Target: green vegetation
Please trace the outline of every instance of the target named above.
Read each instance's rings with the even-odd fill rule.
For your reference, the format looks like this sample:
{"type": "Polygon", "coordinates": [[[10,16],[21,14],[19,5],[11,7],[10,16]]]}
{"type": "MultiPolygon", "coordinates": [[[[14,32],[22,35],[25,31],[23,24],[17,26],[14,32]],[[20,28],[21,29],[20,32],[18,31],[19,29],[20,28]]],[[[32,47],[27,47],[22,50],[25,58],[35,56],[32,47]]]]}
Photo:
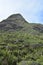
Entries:
{"type": "Polygon", "coordinates": [[[0,65],[43,65],[43,35],[35,35],[29,34],[24,32],[22,33],[18,31],[19,32],[8,32],[0,33],[0,65]]]}

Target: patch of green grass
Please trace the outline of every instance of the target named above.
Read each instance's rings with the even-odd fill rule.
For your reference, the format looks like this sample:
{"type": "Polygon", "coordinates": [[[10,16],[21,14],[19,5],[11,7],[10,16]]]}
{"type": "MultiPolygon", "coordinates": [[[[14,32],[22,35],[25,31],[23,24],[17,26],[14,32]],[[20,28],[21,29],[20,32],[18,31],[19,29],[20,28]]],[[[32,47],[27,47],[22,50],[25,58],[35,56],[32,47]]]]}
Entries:
{"type": "Polygon", "coordinates": [[[43,35],[35,35],[29,34],[25,32],[26,33],[14,32],[3,32],[5,33],[0,33],[0,65],[2,65],[4,61],[5,64],[5,59],[8,65],[13,65],[13,63],[20,64],[18,65],[23,65],[23,64],[24,63],[26,65],[31,65],[33,62],[40,63],[38,64],[43,65],[43,35]],[[22,62],[23,60],[24,62],[23,63],[22,62]],[[41,44],[41,45],[40,46],[40,44],[41,44]],[[25,61],[26,61],[27,62],[25,62],[25,61]]]}

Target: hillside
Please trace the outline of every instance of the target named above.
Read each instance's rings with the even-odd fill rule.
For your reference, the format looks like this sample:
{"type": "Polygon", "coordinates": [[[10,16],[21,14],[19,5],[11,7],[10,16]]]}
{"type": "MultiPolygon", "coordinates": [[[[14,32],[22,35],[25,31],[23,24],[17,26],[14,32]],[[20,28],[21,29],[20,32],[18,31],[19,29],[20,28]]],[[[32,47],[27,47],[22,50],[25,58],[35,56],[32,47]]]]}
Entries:
{"type": "Polygon", "coordinates": [[[10,16],[5,20],[4,19],[1,23],[0,21],[0,30],[3,31],[12,31],[10,32],[14,31],[18,31],[16,30],[23,32],[33,33],[34,34],[39,33],[43,33],[43,25],[39,24],[31,24],[26,21],[21,14],[14,14],[10,16]]]}
{"type": "Polygon", "coordinates": [[[43,65],[43,25],[42,24],[28,23],[21,14],[14,14],[10,16],[6,19],[0,22],[0,65],[43,65]]]}

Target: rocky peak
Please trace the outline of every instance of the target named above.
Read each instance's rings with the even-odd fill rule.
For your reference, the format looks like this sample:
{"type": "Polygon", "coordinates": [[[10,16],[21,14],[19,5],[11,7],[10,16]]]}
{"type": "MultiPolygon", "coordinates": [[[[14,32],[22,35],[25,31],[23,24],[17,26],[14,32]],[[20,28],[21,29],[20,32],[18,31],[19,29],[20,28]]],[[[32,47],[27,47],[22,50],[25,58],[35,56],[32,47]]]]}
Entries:
{"type": "Polygon", "coordinates": [[[18,13],[19,14],[14,14],[8,17],[7,20],[24,20],[23,16],[22,15],[18,13]]]}

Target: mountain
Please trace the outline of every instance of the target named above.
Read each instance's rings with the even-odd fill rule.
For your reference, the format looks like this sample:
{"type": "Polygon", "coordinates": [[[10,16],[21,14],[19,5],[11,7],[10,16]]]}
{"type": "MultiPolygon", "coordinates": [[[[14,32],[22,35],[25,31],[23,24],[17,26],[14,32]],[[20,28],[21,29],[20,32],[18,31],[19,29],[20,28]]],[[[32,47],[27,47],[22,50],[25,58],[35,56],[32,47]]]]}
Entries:
{"type": "Polygon", "coordinates": [[[21,31],[24,32],[22,31],[27,32],[34,34],[35,32],[35,34],[38,33],[43,33],[43,25],[40,24],[28,23],[21,14],[14,14],[10,16],[5,20],[4,19],[1,23],[0,21],[0,30],[3,31],[1,30],[6,31],[21,31]]]}
{"type": "Polygon", "coordinates": [[[20,14],[14,14],[10,16],[6,19],[0,22],[0,65],[43,65],[43,24],[30,23],[26,21],[22,15],[20,14]]]}
{"type": "Polygon", "coordinates": [[[24,18],[23,19],[22,15],[18,14],[16,14],[9,16],[5,21],[4,19],[1,23],[0,21],[0,30],[8,31],[11,30],[11,31],[14,30],[20,30],[25,26],[23,25],[27,23],[26,22],[24,18]]]}

